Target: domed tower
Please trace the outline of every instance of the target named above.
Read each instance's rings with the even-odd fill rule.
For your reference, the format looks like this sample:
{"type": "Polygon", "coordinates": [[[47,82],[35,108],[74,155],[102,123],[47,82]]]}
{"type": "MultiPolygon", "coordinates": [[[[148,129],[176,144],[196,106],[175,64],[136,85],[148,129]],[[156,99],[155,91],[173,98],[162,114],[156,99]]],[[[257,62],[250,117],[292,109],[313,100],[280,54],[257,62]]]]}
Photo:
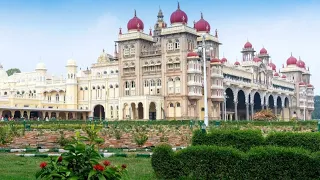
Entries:
{"type": "Polygon", "coordinates": [[[144,24],[142,20],[138,18],[136,14],[136,9],[134,12],[134,17],[128,21],[127,26],[128,32],[132,32],[143,31],[144,29],[144,24]]]}
{"type": "Polygon", "coordinates": [[[263,63],[265,64],[269,64],[269,59],[270,57],[267,50],[263,47],[260,51],[258,57],[261,58],[263,63]]]}
{"type": "Polygon", "coordinates": [[[178,1],[178,7],[176,11],[172,13],[170,17],[170,21],[172,26],[181,25],[186,25],[188,21],[188,17],[186,13],[180,9],[180,5],[178,1]]]}
{"type": "Polygon", "coordinates": [[[224,100],[224,94],[223,79],[224,79],[222,67],[222,61],[217,58],[213,58],[210,62],[210,72],[211,70],[210,78],[211,76],[210,84],[211,92],[209,97],[211,98],[212,104],[215,110],[216,111],[213,111],[211,116],[217,118],[217,119],[221,119],[223,118],[219,116],[223,113],[220,112],[222,104],[224,100]]]}
{"type": "Polygon", "coordinates": [[[157,21],[154,26],[153,37],[154,41],[158,44],[162,43],[161,42],[160,35],[161,35],[161,31],[162,29],[167,27],[167,25],[164,21],[164,17],[163,13],[161,9],[160,8],[157,16],[157,21]]]}
{"type": "Polygon", "coordinates": [[[253,60],[255,51],[252,45],[249,41],[247,41],[244,46],[241,52],[243,55],[243,61],[249,61],[253,60]]]}
{"type": "Polygon", "coordinates": [[[66,87],[66,95],[65,99],[67,106],[67,108],[73,109],[77,109],[77,101],[78,97],[77,92],[78,94],[77,84],[77,80],[76,76],[77,72],[77,65],[75,60],[71,59],[70,58],[67,62],[66,68],[67,72],[66,87]]]}

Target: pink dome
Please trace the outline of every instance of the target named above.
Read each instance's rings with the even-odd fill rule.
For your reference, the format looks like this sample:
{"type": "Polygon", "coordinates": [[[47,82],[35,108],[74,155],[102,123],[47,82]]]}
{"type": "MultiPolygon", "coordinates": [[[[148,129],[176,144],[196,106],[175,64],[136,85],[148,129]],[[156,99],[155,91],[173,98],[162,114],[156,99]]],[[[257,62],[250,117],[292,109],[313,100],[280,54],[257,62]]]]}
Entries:
{"type": "Polygon", "coordinates": [[[256,62],[262,62],[261,58],[257,57],[254,57],[253,61],[256,62]]]}
{"type": "Polygon", "coordinates": [[[196,24],[194,25],[197,32],[210,32],[210,25],[207,21],[203,19],[203,15],[201,12],[201,18],[198,22],[194,23],[196,24]]]}
{"type": "Polygon", "coordinates": [[[210,62],[213,63],[221,63],[221,61],[217,58],[213,58],[213,60],[212,58],[210,62]]]}
{"type": "Polygon", "coordinates": [[[240,62],[237,61],[233,64],[236,65],[238,65],[236,66],[240,65],[240,62]]]}
{"type": "Polygon", "coordinates": [[[287,65],[296,65],[297,63],[297,59],[291,55],[287,60],[286,64],[287,62],[287,65]]]}
{"type": "Polygon", "coordinates": [[[248,41],[247,41],[244,46],[244,48],[248,49],[246,48],[252,48],[252,44],[248,41]]]}
{"type": "Polygon", "coordinates": [[[300,86],[305,86],[305,83],[304,82],[300,82],[299,85],[300,86]]]}
{"type": "Polygon", "coordinates": [[[260,54],[267,54],[268,53],[266,49],[264,48],[263,47],[260,51],[260,54]]]}
{"type": "Polygon", "coordinates": [[[282,75],[282,78],[286,78],[286,75],[282,75]]]}
{"type": "Polygon", "coordinates": [[[305,68],[305,62],[300,59],[299,59],[296,64],[297,64],[297,66],[301,68],[305,68]]]}
{"type": "Polygon", "coordinates": [[[312,88],[313,88],[313,85],[309,84],[308,83],[307,87],[312,88]]]}
{"type": "Polygon", "coordinates": [[[127,23],[127,27],[128,31],[133,30],[139,30],[137,31],[142,30],[142,32],[144,28],[144,24],[143,21],[136,16],[136,10],[134,13],[134,17],[128,21],[130,22],[127,23]]]}
{"type": "Polygon", "coordinates": [[[274,63],[270,62],[269,65],[272,69],[274,71],[276,71],[276,65],[274,63]]]}
{"type": "Polygon", "coordinates": [[[222,64],[223,63],[227,62],[227,60],[224,56],[221,60],[222,64]]]}
{"type": "Polygon", "coordinates": [[[174,12],[171,14],[170,19],[171,24],[178,23],[180,23],[187,24],[188,20],[187,14],[184,11],[180,10],[180,6],[178,1],[178,9],[174,12]]]}
{"type": "Polygon", "coordinates": [[[187,55],[187,57],[198,57],[198,54],[195,52],[189,52],[187,55]]]}
{"type": "Polygon", "coordinates": [[[275,77],[279,77],[279,75],[276,71],[274,74],[275,77]]]}

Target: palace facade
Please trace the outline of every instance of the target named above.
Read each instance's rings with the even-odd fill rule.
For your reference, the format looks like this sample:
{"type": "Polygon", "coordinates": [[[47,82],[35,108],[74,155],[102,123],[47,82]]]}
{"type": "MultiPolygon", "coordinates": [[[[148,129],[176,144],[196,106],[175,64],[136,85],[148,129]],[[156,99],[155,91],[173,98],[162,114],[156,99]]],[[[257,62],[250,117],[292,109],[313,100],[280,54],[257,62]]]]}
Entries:
{"type": "Polygon", "coordinates": [[[310,74],[309,70],[301,59],[297,59],[292,55],[286,60],[286,65],[278,69],[272,62],[268,51],[263,47],[258,53],[250,42],[246,42],[241,50],[242,60],[232,63],[224,57],[220,58],[219,49],[220,43],[216,29],[212,35],[210,24],[201,16],[200,20],[194,23],[192,27],[188,26],[188,15],[178,6],[177,10],[170,15],[170,26],[165,21],[163,13],[159,10],[154,28],[145,33],[144,22],[135,14],[128,22],[126,33],[120,28],[113,55],[108,54],[103,50],[96,63],[84,70],[79,70],[75,60],[67,60],[65,77],[59,77],[48,74],[45,64],[39,62],[33,72],[23,72],[8,76],[1,65],[0,70],[0,116],[7,118],[11,117],[18,118],[22,117],[31,118],[86,119],[93,116],[102,119],[169,119],[203,119],[204,115],[203,76],[203,60],[206,64],[209,119],[246,120],[251,119],[254,113],[263,109],[270,108],[280,119],[287,120],[293,117],[311,119],[311,115],[314,109],[314,88],[310,82],[310,74]],[[196,52],[199,46],[203,46],[204,39],[207,59],[203,59],[202,54],[196,52]]]}

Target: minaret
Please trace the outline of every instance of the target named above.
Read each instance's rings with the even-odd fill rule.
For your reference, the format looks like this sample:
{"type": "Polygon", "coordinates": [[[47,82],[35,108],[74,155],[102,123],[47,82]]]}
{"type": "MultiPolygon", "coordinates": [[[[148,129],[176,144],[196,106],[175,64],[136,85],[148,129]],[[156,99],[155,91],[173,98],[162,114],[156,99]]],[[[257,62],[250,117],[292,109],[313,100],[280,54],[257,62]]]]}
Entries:
{"type": "Polygon", "coordinates": [[[243,61],[251,61],[253,60],[255,51],[251,43],[247,40],[247,41],[244,46],[241,52],[243,55],[243,61]]]}
{"type": "Polygon", "coordinates": [[[163,17],[164,19],[164,16],[162,11],[159,7],[159,11],[157,17],[157,21],[154,26],[153,37],[154,35],[154,41],[158,43],[160,43],[160,36],[161,30],[162,28],[166,28],[167,26],[166,22],[165,24],[163,17]]]}
{"type": "Polygon", "coordinates": [[[66,103],[68,109],[77,109],[77,98],[78,100],[77,92],[78,94],[77,85],[77,76],[76,78],[77,70],[77,65],[75,60],[71,59],[70,58],[67,62],[66,68],[67,72],[66,89],[66,95],[65,99],[66,103]]]}

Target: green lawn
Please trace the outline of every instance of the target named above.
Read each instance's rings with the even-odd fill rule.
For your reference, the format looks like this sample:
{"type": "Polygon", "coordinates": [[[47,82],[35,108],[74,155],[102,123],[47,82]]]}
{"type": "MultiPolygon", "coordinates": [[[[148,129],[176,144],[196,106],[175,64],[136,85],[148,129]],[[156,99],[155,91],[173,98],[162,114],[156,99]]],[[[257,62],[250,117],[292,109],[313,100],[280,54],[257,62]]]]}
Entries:
{"type": "MultiPolygon", "coordinates": [[[[0,180],[35,180],[35,173],[40,169],[39,164],[44,161],[48,161],[50,159],[48,158],[24,157],[18,157],[12,154],[8,155],[9,154],[0,154],[0,180]]],[[[156,179],[153,170],[151,166],[151,158],[138,158],[130,157],[126,158],[120,157],[112,157],[107,159],[111,161],[111,163],[116,165],[127,164],[128,172],[128,177],[124,177],[123,179],[138,180],[143,180],[156,179]]]]}

